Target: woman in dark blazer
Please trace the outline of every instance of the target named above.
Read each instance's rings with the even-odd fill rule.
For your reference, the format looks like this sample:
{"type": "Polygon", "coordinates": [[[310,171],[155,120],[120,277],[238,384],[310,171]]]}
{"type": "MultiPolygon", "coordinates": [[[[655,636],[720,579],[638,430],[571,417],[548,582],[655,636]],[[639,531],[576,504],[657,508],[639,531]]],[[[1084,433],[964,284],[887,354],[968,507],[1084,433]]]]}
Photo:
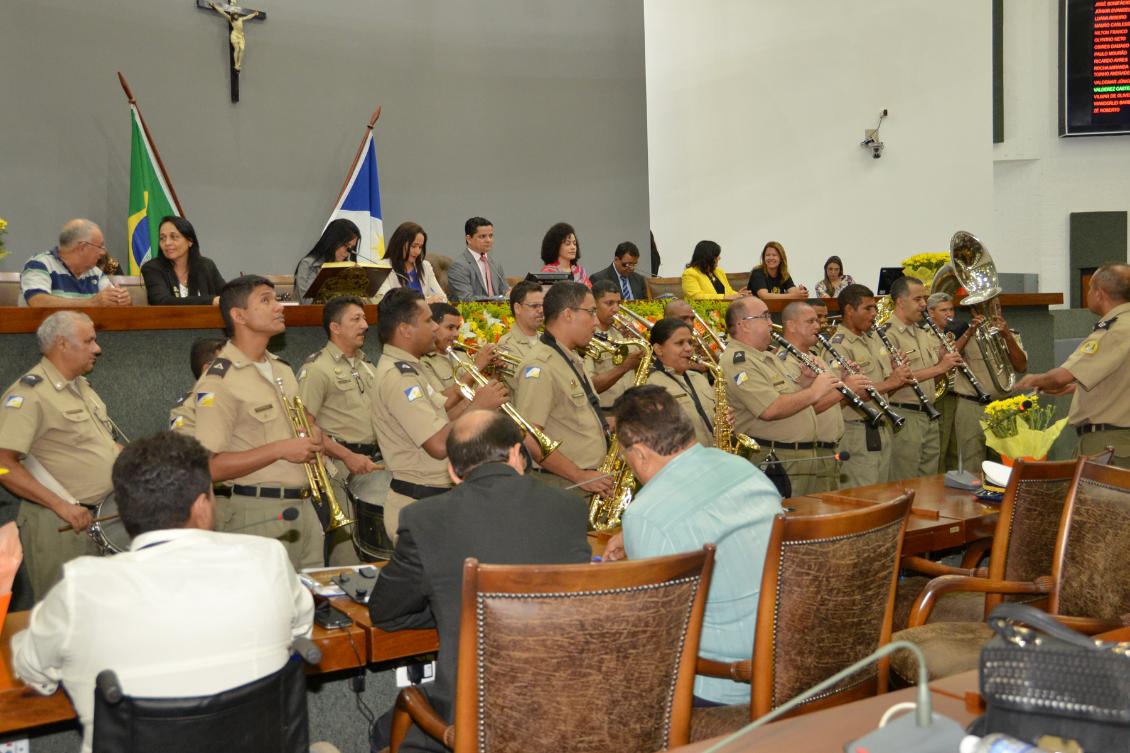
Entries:
{"type": "Polygon", "coordinates": [[[147,291],[149,305],[218,305],[220,292],[225,283],[216,266],[211,260],[201,255],[196,233],[191,223],[182,217],[168,216],[162,219],[159,228],[159,255],[144,264],[141,270],[147,291]]]}

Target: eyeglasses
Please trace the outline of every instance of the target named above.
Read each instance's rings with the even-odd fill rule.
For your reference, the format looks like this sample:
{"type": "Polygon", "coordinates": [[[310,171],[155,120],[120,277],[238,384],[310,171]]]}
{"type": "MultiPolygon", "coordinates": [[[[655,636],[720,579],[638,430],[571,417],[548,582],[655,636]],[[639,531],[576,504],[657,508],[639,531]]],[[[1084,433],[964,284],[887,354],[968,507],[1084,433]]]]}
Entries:
{"type": "Polygon", "coordinates": [[[519,305],[530,308],[536,310],[543,310],[544,306],[543,304],[535,304],[520,303],[516,304],[519,305]]]}
{"type": "Polygon", "coordinates": [[[570,307],[572,310],[579,311],[583,311],[589,313],[593,318],[597,317],[597,309],[595,306],[590,308],[570,307]]]}
{"type": "Polygon", "coordinates": [[[761,314],[757,315],[751,315],[743,317],[741,321],[762,319],[767,321],[771,321],[771,313],[768,311],[766,311],[761,314]]]}
{"type": "Polygon", "coordinates": [[[82,244],[98,249],[101,252],[106,252],[108,248],[104,245],[95,244],[89,241],[81,241],[82,244]]]}

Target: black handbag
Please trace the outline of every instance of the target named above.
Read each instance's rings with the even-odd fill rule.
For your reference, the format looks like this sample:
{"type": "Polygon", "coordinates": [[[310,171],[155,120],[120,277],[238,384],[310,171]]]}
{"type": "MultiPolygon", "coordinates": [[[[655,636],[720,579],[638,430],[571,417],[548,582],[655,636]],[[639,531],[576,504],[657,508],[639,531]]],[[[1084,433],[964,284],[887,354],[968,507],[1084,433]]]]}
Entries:
{"type": "Polygon", "coordinates": [[[1007,602],[997,607],[988,620],[996,634],[982,650],[980,662],[980,691],[986,707],[986,713],[970,729],[977,734],[1004,733],[1031,743],[1046,735],[1076,741],[1086,753],[1130,753],[1130,643],[1103,643],[1071,630],[1046,613],[1029,606],[1007,602]]]}

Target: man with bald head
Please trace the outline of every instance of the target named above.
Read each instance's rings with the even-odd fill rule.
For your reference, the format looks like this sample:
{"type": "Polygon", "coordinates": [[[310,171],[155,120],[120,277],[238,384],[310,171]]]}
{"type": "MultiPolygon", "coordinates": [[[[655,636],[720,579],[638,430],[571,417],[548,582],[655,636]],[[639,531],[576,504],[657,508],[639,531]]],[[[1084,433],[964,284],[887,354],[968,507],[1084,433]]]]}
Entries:
{"type": "MultiPolygon", "coordinates": [[[[437,626],[441,645],[435,684],[422,686],[434,707],[450,723],[452,719],[459,635],[463,559],[473,557],[490,564],[527,564],[584,563],[592,556],[587,540],[587,509],[570,493],[553,488],[526,474],[522,431],[501,412],[469,410],[453,422],[446,439],[448,473],[456,486],[449,492],[417,501],[401,510],[397,543],[393,557],[381,573],[369,605],[374,625],[388,631],[437,626]]],[[[412,727],[401,751],[443,751],[442,745],[412,727]]],[[[391,711],[376,722],[373,751],[386,746],[391,711]]]]}
{"type": "Polygon", "coordinates": [[[130,305],[129,293],[114,285],[98,266],[99,260],[107,253],[101,229],[95,223],[85,219],[74,219],[67,222],[60,232],[58,246],[29,258],[21,272],[21,295],[18,305],[36,307],[118,306],[130,305]]]}
{"type": "Polygon", "coordinates": [[[1123,263],[1108,263],[1101,266],[1092,276],[1087,294],[1087,308],[1101,318],[1091,332],[1061,366],[1044,373],[1025,376],[1013,387],[1016,392],[1040,391],[1053,395],[1073,394],[1068,420],[1079,436],[1078,455],[1094,455],[1108,446],[1113,446],[1116,452],[1111,464],[1130,469],[1130,369],[1125,368],[1130,352],[1130,265],[1123,263]]]}
{"type": "Polygon", "coordinates": [[[667,302],[664,308],[664,318],[677,318],[694,327],[694,313],[692,307],[684,300],[675,298],[667,302]]]}

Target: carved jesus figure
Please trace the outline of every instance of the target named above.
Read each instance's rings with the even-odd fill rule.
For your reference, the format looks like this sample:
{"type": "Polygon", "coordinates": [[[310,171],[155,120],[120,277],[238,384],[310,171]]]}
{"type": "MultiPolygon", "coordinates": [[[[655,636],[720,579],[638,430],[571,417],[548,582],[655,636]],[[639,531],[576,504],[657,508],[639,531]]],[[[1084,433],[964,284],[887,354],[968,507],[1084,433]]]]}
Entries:
{"type": "Polygon", "coordinates": [[[228,22],[231,29],[230,40],[233,52],[233,67],[236,72],[241,70],[246,44],[245,40],[244,21],[252,19],[259,15],[259,11],[255,11],[242,15],[240,13],[241,7],[228,5],[227,7],[231,8],[231,12],[226,11],[220,6],[213,2],[210,5],[213,10],[224,17],[228,22]]]}

